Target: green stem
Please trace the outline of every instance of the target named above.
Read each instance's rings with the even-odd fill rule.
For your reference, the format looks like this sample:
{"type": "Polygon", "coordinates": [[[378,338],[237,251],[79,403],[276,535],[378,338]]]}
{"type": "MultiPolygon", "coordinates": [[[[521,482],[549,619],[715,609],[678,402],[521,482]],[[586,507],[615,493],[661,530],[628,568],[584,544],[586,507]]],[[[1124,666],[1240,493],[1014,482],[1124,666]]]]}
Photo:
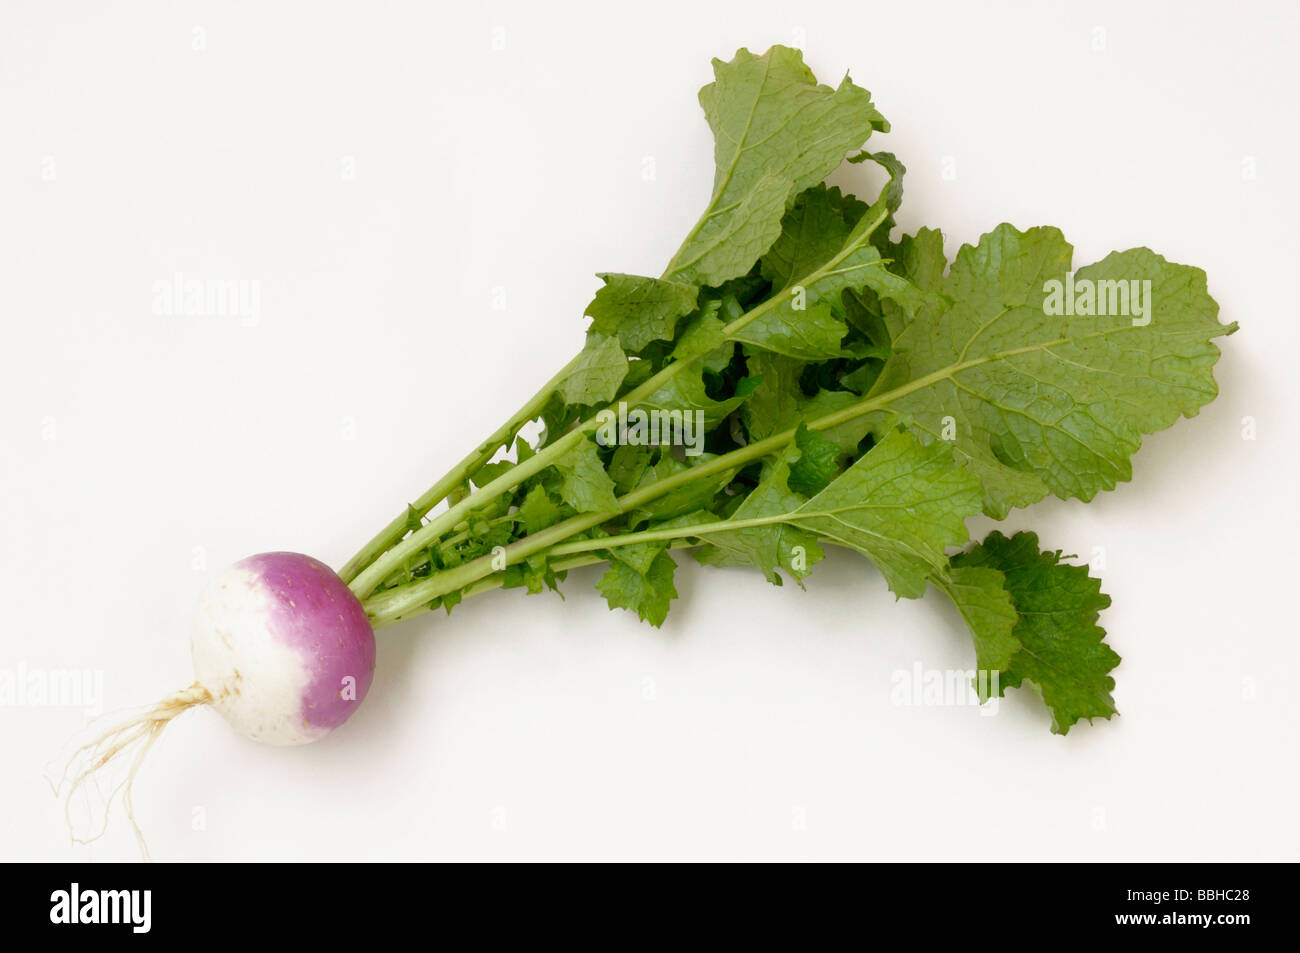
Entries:
{"type": "MultiPolygon", "coordinates": [[[[405,620],[432,610],[428,601],[411,608],[400,609],[386,605],[388,593],[378,593],[363,604],[374,628],[405,620]]],[[[550,564],[553,571],[560,572],[591,565],[600,564],[609,561],[602,555],[582,554],[556,560],[550,564]]],[[[504,587],[506,578],[505,572],[497,572],[474,583],[462,591],[462,599],[504,587]]],[[[688,548],[690,544],[680,541],[669,548],[688,548]]]]}
{"type": "MultiPolygon", "coordinates": [[[[740,520],[720,520],[710,523],[620,534],[608,537],[585,539],[557,545],[547,550],[548,555],[562,556],[597,551],[638,544],[701,537],[712,533],[737,531],[785,522],[798,518],[794,514],[785,513],[740,520]]],[[[809,514],[808,518],[817,514],[809,514]]]]}
{"type": "MultiPolygon", "coordinates": [[[[511,565],[536,553],[557,546],[577,534],[614,518],[691,482],[747,464],[783,449],[794,439],[796,428],[791,428],[625,494],[618,499],[618,509],[579,514],[504,547],[504,565],[511,565]]],[[[468,586],[498,570],[492,564],[501,565],[499,557],[485,556],[426,578],[382,593],[377,598],[387,597],[384,604],[409,609],[448,593],[468,586]]],[[[840,410],[806,423],[810,430],[825,430],[879,409],[889,401],[928,383],[923,378],[893,392],[862,400],[840,410]]],[[[745,528],[739,521],[717,525],[713,531],[745,528]]],[[[607,549],[616,537],[608,537],[591,548],[607,549]]],[[[689,530],[675,536],[692,535],[689,530]]],[[[776,522],[765,518],[764,523],[776,522]]]]}
{"type": "MultiPolygon", "coordinates": [[[[423,603],[411,609],[390,611],[385,607],[383,598],[386,593],[381,593],[362,603],[374,629],[406,619],[430,610],[429,602],[423,603]]],[[[466,598],[486,592],[502,588],[506,578],[504,573],[495,573],[476,582],[462,591],[462,598],[466,598]]],[[[585,556],[557,562],[552,566],[556,572],[607,561],[600,556],[585,556]]]]}
{"type": "MultiPolygon", "coordinates": [[[[598,412],[553,443],[460,501],[420,528],[399,541],[348,582],[352,590],[362,601],[411,556],[437,539],[483,502],[510,491],[529,478],[554,463],[599,425],[598,412]]],[[[813,285],[827,274],[833,273],[843,259],[857,249],[889,214],[882,207],[871,220],[855,228],[855,237],[840,252],[802,282],[767,299],[724,327],[724,339],[731,340],[742,329],[794,294],[798,288],[813,285]]],[[[685,368],[704,355],[697,356],[670,364],[620,399],[631,409],[655,393],[685,368]]],[[[477,561],[447,572],[451,573],[477,565],[477,561]]]]}
{"type": "Polygon", "coordinates": [[[350,583],[379,557],[405,536],[409,529],[411,516],[422,518],[444,499],[452,498],[454,506],[462,499],[464,482],[502,447],[510,443],[524,425],[540,416],[548,400],[578,360],[576,356],[485,441],[465,457],[429,489],[366,544],[338,573],[345,583],[350,583]]]}
{"type": "MultiPolygon", "coordinates": [[[[411,572],[417,571],[430,561],[429,551],[425,549],[418,553],[413,562],[409,562],[390,574],[382,584],[381,589],[389,589],[401,582],[401,577],[411,572]]],[[[470,527],[462,529],[459,525],[454,534],[438,542],[438,549],[445,549],[470,539],[475,535],[470,527]]],[[[496,526],[506,522],[516,522],[520,519],[515,514],[507,514],[487,521],[488,526],[496,526]]]]}

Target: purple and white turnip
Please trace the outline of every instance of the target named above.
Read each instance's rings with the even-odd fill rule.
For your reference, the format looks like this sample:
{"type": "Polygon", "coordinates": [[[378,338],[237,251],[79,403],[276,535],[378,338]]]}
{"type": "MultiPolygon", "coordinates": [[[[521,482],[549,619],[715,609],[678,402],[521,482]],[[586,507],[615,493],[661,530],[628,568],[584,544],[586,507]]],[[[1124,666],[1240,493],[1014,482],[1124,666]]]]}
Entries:
{"type": "Polygon", "coordinates": [[[277,745],[299,745],[319,739],[346,721],[363,701],[371,683],[375,664],[375,636],[360,602],[331,569],[308,555],[273,551],[239,561],[217,577],[202,596],[191,640],[196,686],[207,693],[207,701],[236,731],[255,740],[277,745]]]}

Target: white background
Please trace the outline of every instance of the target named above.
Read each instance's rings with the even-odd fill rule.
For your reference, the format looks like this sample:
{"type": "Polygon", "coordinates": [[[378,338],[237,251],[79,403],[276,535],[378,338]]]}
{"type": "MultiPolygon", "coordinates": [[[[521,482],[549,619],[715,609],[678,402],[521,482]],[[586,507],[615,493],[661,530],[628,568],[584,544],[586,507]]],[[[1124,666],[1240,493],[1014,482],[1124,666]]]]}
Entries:
{"type": "MultiPolygon", "coordinates": [[[[146,703],[191,682],[187,624],[199,591],[220,566],[269,548],[308,552],[336,566],[508,414],[579,347],[597,270],[657,274],[703,207],[712,182],[712,140],[695,100],[714,56],[797,43],[824,82],[851,70],[896,128],[878,141],[909,165],[902,226],[943,226],[950,253],[1001,221],[1061,226],[1083,263],[1136,244],[1205,268],[1225,319],[1242,322],[1219,363],[1220,400],[1143,446],[1131,482],[1087,505],[1049,501],[1007,521],[1102,568],[1121,717],[1053,736],[1038,699],[1015,691],[993,718],[968,707],[906,707],[890,703],[895,670],[972,666],[969,638],[942,599],[897,603],[867,564],[837,553],[800,590],[681,561],[678,602],[660,632],[604,607],[591,570],[571,575],[565,599],[505,592],[381,631],[376,684],[357,717],[325,742],[275,750],[237,737],[209,710],[185,715],[154,750],[136,785],[136,810],[157,859],[419,858],[1300,859],[1296,814],[1298,690],[1296,430],[1297,94],[1300,14],[1295,3],[887,3],[421,4],[7,3],[0,15],[0,487],[0,669],[102,671],[107,709],[146,703]],[[155,315],[152,289],[175,275],[261,282],[260,320],[155,315]]],[[[72,847],[41,771],[85,720],[77,708],[0,707],[0,858],[134,859],[136,847],[121,813],[93,848],[72,847]]],[[[858,168],[835,180],[866,190],[858,168]]]]}

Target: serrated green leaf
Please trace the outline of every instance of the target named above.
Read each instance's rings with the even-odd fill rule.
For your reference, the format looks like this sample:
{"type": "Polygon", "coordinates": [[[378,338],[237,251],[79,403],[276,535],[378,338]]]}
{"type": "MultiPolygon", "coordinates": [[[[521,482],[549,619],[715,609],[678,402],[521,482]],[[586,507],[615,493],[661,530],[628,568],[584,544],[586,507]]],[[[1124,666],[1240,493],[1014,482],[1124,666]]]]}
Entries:
{"type": "Polygon", "coordinates": [[[566,402],[557,391],[548,400],[541,414],[543,429],[538,441],[538,449],[544,449],[552,444],[567,432],[570,426],[581,418],[582,410],[581,406],[566,402]]]}
{"type": "Polygon", "coordinates": [[[616,561],[624,563],[640,574],[644,575],[650,572],[651,567],[657,556],[666,548],[666,544],[660,543],[644,543],[631,545],[612,547],[606,551],[611,561],[616,561]]]}
{"type": "Polygon", "coordinates": [[[524,500],[516,510],[515,517],[521,522],[526,533],[531,534],[559,521],[563,511],[551,500],[543,485],[537,484],[530,488],[524,500]]]}
{"type": "Polygon", "coordinates": [[[659,448],[650,446],[641,446],[622,443],[616,447],[610,461],[607,472],[614,484],[616,494],[621,495],[635,488],[650,465],[659,448]]]}
{"type": "Polygon", "coordinates": [[[893,592],[902,597],[919,598],[925,592],[927,576],[948,566],[944,548],[964,543],[968,538],[964,520],[980,511],[980,485],[972,474],[954,465],[950,452],[944,445],[923,446],[913,435],[895,430],[822,491],[797,509],[793,515],[800,527],[862,553],[881,570],[893,592]]]}
{"type": "Polygon", "coordinates": [[[655,340],[672,340],[678,320],[696,307],[697,289],[695,285],[675,281],[612,273],[598,275],[605,283],[588,306],[586,314],[592,318],[591,331],[610,337],[616,337],[628,352],[637,353],[655,340]]]}
{"type": "Polygon", "coordinates": [[[847,289],[841,297],[847,323],[859,332],[873,346],[885,352],[879,356],[886,358],[896,335],[887,324],[881,299],[871,289],[847,289]]]}
{"type": "MultiPolygon", "coordinates": [[[[657,520],[671,519],[697,510],[707,505],[732,479],[737,471],[733,468],[704,478],[695,479],[650,501],[635,511],[636,517],[657,520]]],[[[676,459],[668,453],[662,453],[654,466],[646,470],[639,481],[638,489],[646,489],[662,481],[679,475],[713,458],[713,454],[702,454],[685,462],[676,459]]]]}
{"type": "Polygon", "coordinates": [[[1003,224],[973,246],[963,246],[943,284],[953,306],[907,326],[873,393],[889,415],[900,415],[927,441],[950,438],[958,460],[982,479],[987,513],[997,517],[1048,495],[1087,500],[1131,477],[1131,458],[1144,435],[1168,427],[1180,416],[1191,416],[1218,392],[1211,371],[1220,351],[1211,340],[1236,328],[1220,324],[1201,270],[1171,263],[1145,248],[1115,254],[1078,272],[1074,281],[1150,281],[1155,317],[1143,326],[1128,314],[1057,316],[1044,313],[1047,281],[1066,281],[1072,249],[1056,229],[1040,228],[1022,232],[1003,224]]]}
{"type": "Polygon", "coordinates": [[[736,344],[727,340],[724,323],[716,315],[723,305],[722,301],[709,302],[704,311],[686,326],[672,351],[673,361],[686,361],[702,357],[700,365],[703,369],[719,373],[730,361],[736,344]]]}
{"type": "Polygon", "coordinates": [[[818,84],[797,50],[776,45],[759,57],[742,48],[730,62],[713,61],[716,81],[700,90],[700,100],[715,136],[716,173],[712,198],[706,211],[669,266],[665,277],[697,285],[717,285],[746,273],[780,235],[782,217],[791,197],[821,181],[841,163],[848,151],[863,144],[874,130],[887,130],[887,124],[871,103],[870,94],[847,79],[836,90],[818,84]]]}
{"type": "MultiPolygon", "coordinates": [[[[602,552],[608,559],[623,562],[643,575],[649,573],[655,557],[669,545],[666,541],[654,541],[650,542],[610,547],[602,552]]],[[[718,518],[710,512],[700,510],[670,519],[650,523],[645,527],[645,531],[658,531],[689,527],[703,523],[712,523],[718,518]]],[[[606,535],[603,530],[595,530],[595,539],[606,535]]]]}
{"type": "Polygon", "coordinates": [[[435,609],[441,606],[445,611],[447,615],[451,614],[453,608],[463,600],[463,590],[454,590],[435,599],[429,606],[430,609],[435,609]]]}
{"type": "Polygon", "coordinates": [[[547,559],[541,555],[529,556],[525,561],[508,566],[503,575],[503,589],[524,588],[531,594],[539,594],[547,588],[558,593],[558,581],[560,577],[550,569],[547,559]]]}
{"type": "Polygon", "coordinates": [[[676,374],[643,401],[640,406],[651,411],[691,413],[695,411],[703,411],[706,428],[711,428],[744,403],[761,382],[755,377],[745,378],[738,382],[732,395],[719,401],[708,396],[703,378],[703,368],[697,364],[676,374]]]}
{"type": "Polygon", "coordinates": [[[672,602],[678,595],[672,581],[677,564],[661,545],[644,573],[623,559],[614,559],[596,587],[605,597],[611,609],[622,608],[635,612],[640,619],[656,627],[662,626],[672,602]]]}
{"type": "MultiPolygon", "coordinates": [[[[840,446],[842,454],[856,456],[859,451],[859,445],[872,429],[872,422],[864,417],[854,417],[836,425],[822,428],[817,431],[840,446]]],[[[859,402],[857,396],[847,391],[829,391],[823,390],[805,401],[799,409],[803,419],[814,420],[848,408],[859,402]]]]}
{"type": "Polygon", "coordinates": [[[944,250],[942,233],[939,229],[920,228],[915,235],[904,236],[897,249],[896,263],[898,272],[919,288],[941,294],[945,289],[944,283],[947,261],[944,250]]]}
{"type": "Polygon", "coordinates": [[[628,361],[617,339],[594,333],[588,335],[585,345],[571,369],[559,384],[557,390],[568,405],[593,405],[606,403],[614,398],[628,372],[628,361]]]}
{"type": "Polygon", "coordinates": [[[475,471],[472,478],[472,482],[476,487],[481,488],[513,469],[516,463],[510,460],[502,460],[485,464],[475,471]]]}
{"type": "MultiPolygon", "coordinates": [[[[1019,617],[1012,599],[1005,586],[1005,577],[1001,571],[986,566],[968,565],[954,565],[947,574],[935,577],[936,584],[949,595],[971,632],[975,647],[978,670],[986,673],[1001,672],[1007,669],[1020,644],[1014,633],[1019,617]]],[[[990,681],[976,677],[977,690],[988,685],[990,681]]]]}
{"type": "MultiPolygon", "coordinates": [[[[852,392],[822,390],[810,397],[804,394],[800,382],[806,363],[781,355],[757,350],[746,352],[749,372],[762,379],[755,392],[744,404],[741,415],[751,440],[760,440],[797,427],[800,422],[818,419],[859,403],[860,396],[852,392]]],[[[873,429],[873,422],[866,414],[818,431],[822,436],[838,445],[842,456],[856,455],[860,442],[873,429]]]]}
{"type": "Polygon", "coordinates": [[[842,356],[841,343],[849,329],[839,315],[842,293],[868,287],[875,297],[889,299],[907,315],[940,304],[938,296],[893,273],[872,239],[888,234],[895,180],[902,175],[902,165],[893,160],[886,164],[893,177],[875,204],[863,214],[855,207],[847,214],[860,218],[850,226],[841,200],[837,200],[832,190],[812,189],[803,194],[783,220],[781,237],[763,263],[767,274],[784,279],[771,298],[754,309],[748,323],[732,334],[736,340],[789,356],[813,361],[842,356]]]}
{"type": "Polygon", "coordinates": [[[790,489],[806,497],[812,497],[824,490],[834,478],[839,469],[838,460],[841,454],[840,446],[817,431],[810,430],[801,422],[796,432],[794,443],[799,452],[798,459],[791,465],[788,483],[790,489]]]}
{"type": "Polygon", "coordinates": [[[741,415],[751,439],[760,440],[791,427],[801,418],[801,407],[807,401],[799,383],[805,362],[783,355],[757,349],[745,348],[746,362],[750,374],[761,379],[756,389],[741,411],[741,415]]]}
{"type": "Polygon", "coordinates": [[[735,340],[781,354],[805,360],[820,360],[837,357],[842,353],[841,342],[848,332],[847,326],[833,312],[828,301],[822,300],[813,292],[808,293],[814,300],[809,302],[787,295],[784,304],[779,304],[766,310],[733,334],[735,340]]]}
{"type": "MultiPolygon", "coordinates": [[[[929,299],[903,295],[903,304],[890,297],[882,298],[869,288],[860,289],[859,297],[846,310],[850,323],[858,323],[873,344],[891,350],[903,331],[919,312],[934,316],[952,302],[945,294],[944,278],[948,262],[944,254],[942,233],[936,229],[922,228],[914,235],[903,236],[898,243],[890,243],[882,253],[889,257],[889,269],[904,281],[929,294],[929,299]],[[855,305],[866,308],[866,312],[859,310],[855,305]]],[[[845,292],[845,299],[849,298],[855,292],[845,292]]]]}
{"type": "MultiPolygon", "coordinates": [[[[809,574],[813,566],[825,556],[814,534],[797,525],[775,522],[767,525],[746,527],[729,531],[714,531],[701,536],[709,545],[695,552],[695,558],[703,564],[718,566],[751,566],[758,569],[774,585],[783,583],[778,570],[784,570],[799,582],[809,574]]],[[[762,479],[729,518],[734,522],[790,514],[805,502],[805,498],[792,491],[788,484],[789,470],[787,454],[769,464],[762,479]]]]}
{"type": "Polygon", "coordinates": [[[600,512],[618,509],[613,482],[608,475],[594,443],[583,438],[575,446],[560,457],[555,466],[561,478],[560,491],[563,502],[567,503],[578,512],[600,512]]]}
{"type": "Polygon", "coordinates": [[[1106,718],[1117,713],[1112,696],[1115,681],[1108,674],[1121,660],[1103,640],[1106,632],[1097,624],[1100,612],[1110,605],[1110,598],[1100,591],[1100,581],[1090,576],[1086,567],[1062,563],[1060,552],[1042,552],[1036,535],[1026,531],[1009,538],[996,531],[971,550],[952,558],[954,568],[981,567],[999,570],[1020,618],[1013,633],[1021,646],[1000,678],[1001,691],[1029,680],[1037,687],[1052,715],[1052,732],[1064,735],[1079,719],[1106,718]]]}
{"type": "Polygon", "coordinates": [[[846,195],[838,188],[819,184],[800,193],[782,220],[781,233],[772,247],[760,261],[761,272],[774,289],[784,289],[815,270],[824,262],[841,250],[850,233],[867,209],[867,204],[850,195],[846,195]]]}

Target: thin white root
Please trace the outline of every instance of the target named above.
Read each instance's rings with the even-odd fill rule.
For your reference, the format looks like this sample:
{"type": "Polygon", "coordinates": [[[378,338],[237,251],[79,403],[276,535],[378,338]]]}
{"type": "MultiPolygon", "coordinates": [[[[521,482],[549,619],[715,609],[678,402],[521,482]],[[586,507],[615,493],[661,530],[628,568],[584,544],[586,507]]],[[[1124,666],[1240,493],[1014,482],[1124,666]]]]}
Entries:
{"type": "MultiPolygon", "coordinates": [[[[106,832],[112,801],[120,793],[144,860],[149,860],[149,852],[141,829],[135,819],[131,797],[133,781],[148,752],[171,720],[193,707],[209,703],[212,699],[207,690],[196,683],[188,688],[170,695],[151,707],[103,732],[99,736],[75,749],[68,758],[57,782],[50,783],[56,796],[62,796],[66,784],[65,818],[73,843],[90,844],[106,832]],[[73,798],[87,782],[102,799],[102,794],[96,782],[98,776],[115,764],[123,763],[118,757],[133,752],[126,777],[113,786],[103,800],[103,822],[86,837],[78,837],[72,815],[73,798]]],[[[123,713],[105,717],[122,719],[123,713]]],[[[92,823],[95,812],[92,805],[91,811],[92,823]]]]}

